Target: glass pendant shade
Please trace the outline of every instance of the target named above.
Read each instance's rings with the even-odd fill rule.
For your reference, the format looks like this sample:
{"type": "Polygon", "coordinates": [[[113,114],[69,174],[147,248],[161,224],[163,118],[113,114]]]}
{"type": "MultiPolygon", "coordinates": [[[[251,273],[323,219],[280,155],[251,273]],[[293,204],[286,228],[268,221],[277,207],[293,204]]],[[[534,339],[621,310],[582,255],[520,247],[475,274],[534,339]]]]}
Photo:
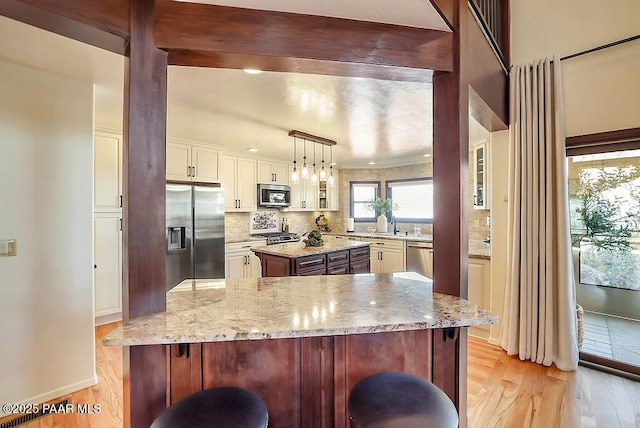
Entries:
{"type": "Polygon", "coordinates": [[[316,144],[314,141],[313,146],[313,166],[312,173],[310,178],[312,183],[315,184],[318,182],[318,176],[316,168],[316,144]]]}
{"type": "Polygon", "coordinates": [[[328,182],[329,186],[335,186],[335,179],[333,173],[333,168],[334,167],[330,166],[330,173],[328,178],[328,182]]]}

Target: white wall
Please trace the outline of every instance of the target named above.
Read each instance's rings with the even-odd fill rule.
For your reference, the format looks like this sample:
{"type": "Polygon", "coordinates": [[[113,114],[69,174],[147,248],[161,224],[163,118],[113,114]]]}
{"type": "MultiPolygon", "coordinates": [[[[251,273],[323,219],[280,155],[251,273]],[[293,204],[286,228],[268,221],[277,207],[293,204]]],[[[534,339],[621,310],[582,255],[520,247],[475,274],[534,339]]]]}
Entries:
{"type": "Polygon", "coordinates": [[[0,257],[0,403],[42,402],[96,383],[93,316],[92,200],[93,196],[93,85],[33,69],[0,62],[0,239],[17,239],[17,257],[0,257]]]}
{"type": "MultiPolygon", "coordinates": [[[[612,0],[608,1],[594,0],[513,0],[511,4],[512,64],[522,64],[557,53],[563,56],[636,35],[640,33],[640,0],[612,0]]],[[[640,39],[630,43],[562,62],[567,136],[572,136],[627,128],[640,127],[640,39]]]]}
{"type": "MultiPolygon", "coordinates": [[[[491,260],[490,311],[501,318],[504,304],[504,297],[506,289],[507,232],[508,212],[507,204],[508,188],[508,145],[509,131],[491,132],[490,169],[492,187],[491,208],[491,260]]],[[[500,322],[490,326],[489,342],[497,345],[500,331],[500,322]]]]}

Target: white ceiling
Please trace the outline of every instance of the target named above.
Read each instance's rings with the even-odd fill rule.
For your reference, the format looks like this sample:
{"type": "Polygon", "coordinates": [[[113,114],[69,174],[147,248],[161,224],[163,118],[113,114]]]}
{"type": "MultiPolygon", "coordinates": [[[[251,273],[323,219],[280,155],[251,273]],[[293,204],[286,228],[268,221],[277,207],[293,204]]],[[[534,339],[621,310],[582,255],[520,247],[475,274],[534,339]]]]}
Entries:
{"type": "Polygon", "coordinates": [[[247,8],[332,17],[392,24],[422,28],[450,31],[449,27],[428,0],[374,0],[332,0],[312,1],[290,0],[271,0],[267,2],[263,0],[178,0],[187,2],[247,8]]]}
{"type": "MultiPolygon", "coordinates": [[[[295,129],[337,141],[333,156],[339,167],[368,167],[368,161],[376,161],[377,168],[425,161],[423,154],[430,152],[432,143],[432,85],[428,83],[399,82],[370,79],[267,72],[257,75],[250,75],[238,70],[179,67],[170,67],[168,75],[168,137],[212,143],[232,151],[245,153],[248,147],[258,148],[258,155],[280,159],[290,159],[292,155],[292,139],[286,135],[290,129],[295,129]]],[[[4,18],[0,16],[0,60],[33,67],[96,84],[96,126],[114,129],[122,129],[123,57],[4,18]]],[[[372,13],[358,1],[343,2],[345,14],[360,11],[372,13]]],[[[280,0],[270,3],[270,9],[287,10],[301,2],[280,0]]],[[[412,0],[407,2],[415,9],[420,4],[425,9],[434,9],[426,0],[412,0]]],[[[300,5],[305,13],[322,12],[322,6],[300,5]]],[[[392,6],[390,1],[377,1],[379,11],[392,6]]],[[[253,2],[249,0],[237,0],[232,3],[250,7],[253,2]]],[[[348,17],[366,19],[366,15],[348,17]]]]}

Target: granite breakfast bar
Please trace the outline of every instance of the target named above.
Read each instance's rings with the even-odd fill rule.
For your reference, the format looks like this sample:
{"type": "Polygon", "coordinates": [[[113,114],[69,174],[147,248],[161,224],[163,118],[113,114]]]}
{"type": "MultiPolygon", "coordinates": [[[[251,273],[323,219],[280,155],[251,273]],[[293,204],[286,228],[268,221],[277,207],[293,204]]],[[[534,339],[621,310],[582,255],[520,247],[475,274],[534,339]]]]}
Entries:
{"type": "Polygon", "coordinates": [[[185,281],[167,293],[167,311],[130,320],[103,340],[108,345],[165,347],[168,357],[166,398],[149,393],[149,400],[165,399],[168,405],[193,392],[214,386],[233,385],[249,389],[262,397],[268,407],[271,427],[349,427],[346,402],[351,387],[365,376],[381,371],[401,371],[415,374],[431,380],[448,393],[460,407],[461,418],[465,418],[464,397],[467,388],[451,373],[441,370],[441,360],[458,358],[450,345],[457,340],[459,331],[469,326],[497,322],[495,316],[463,299],[432,292],[431,280],[413,273],[400,273],[226,280],[205,280],[185,281]]]}

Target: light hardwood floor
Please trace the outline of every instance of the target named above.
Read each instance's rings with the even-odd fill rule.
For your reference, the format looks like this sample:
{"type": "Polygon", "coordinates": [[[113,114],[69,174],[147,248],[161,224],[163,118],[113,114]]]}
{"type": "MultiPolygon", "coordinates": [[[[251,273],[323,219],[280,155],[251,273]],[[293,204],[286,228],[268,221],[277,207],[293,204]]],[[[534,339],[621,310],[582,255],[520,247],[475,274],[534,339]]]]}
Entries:
{"type": "MultiPolygon", "coordinates": [[[[93,414],[61,413],[44,416],[19,426],[22,428],[121,428],[123,424],[122,361],[122,347],[108,347],[102,345],[102,338],[117,327],[120,323],[114,323],[96,327],[96,365],[98,384],[92,387],[84,389],[63,398],[69,398],[72,404],[99,404],[102,412],[93,414]]],[[[1,423],[14,417],[0,419],[1,423]]]]}
{"type": "Polygon", "coordinates": [[[508,356],[501,348],[490,345],[484,340],[470,338],[468,350],[468,412],[469,428],[506,427],[532,427],[547,428],[564,427],[640,428],[640,383],[582,367],[574,372],[564,372],[552,366],[547,368],[528,361],[522,362],[515,356],[508,356]]]}
{"type": "MultiPolygon", "coordinates": [[[[548,368],[529,362],[523,362],[480,339],[470,338],[468,353],[468,412],[469,428],[512,427],[559,428],[571,427],[640,428],[640,383],[580,367],[577,372],[562,372],[554,367],[548,368]]],[[[72,403],[101,404],[102,412],[94,415],[62,414],[45,416],[22,426],[28,428],[113,428],[122,427],[122,352],[120,347],[104,347],[100,340],[117,325],[111,324],[96,328],[96,351],[99,382],[96,386],[71,394],[72,403]]]]}

